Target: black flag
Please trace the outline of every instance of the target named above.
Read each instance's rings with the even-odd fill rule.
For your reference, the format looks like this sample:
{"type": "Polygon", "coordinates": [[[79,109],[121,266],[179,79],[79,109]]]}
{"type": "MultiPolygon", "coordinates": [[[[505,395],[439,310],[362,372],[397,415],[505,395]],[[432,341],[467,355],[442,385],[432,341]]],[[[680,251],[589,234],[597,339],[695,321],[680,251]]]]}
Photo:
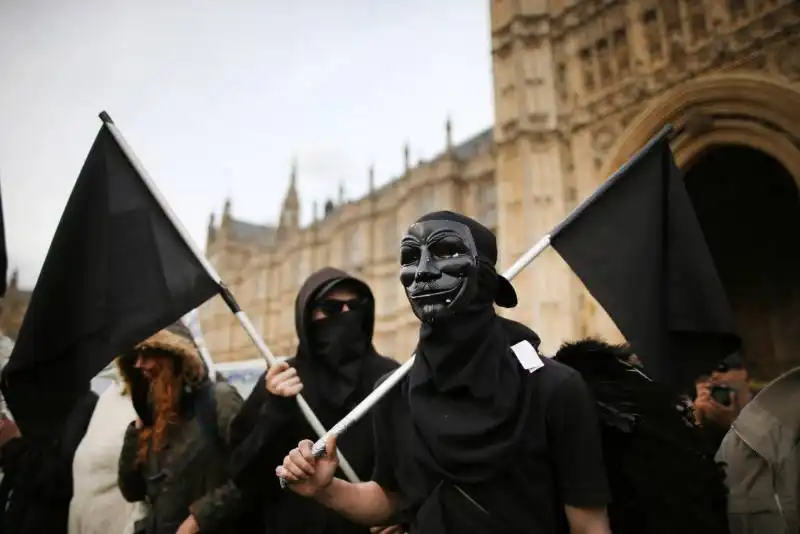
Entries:
{"type": "Polygon", "coordinates": [[[13,351],[2,377],[2,389],[10,409],[23,433],[53,436],[60,432],[60,425],[76,402],[88,389],[91,379],[123,351],[170,324],[220,291],[220,286],[211,278],[156,200],[121,148],[108,126],[104,124],[96,138],[81,171],[60,221],[36,284],[13,351]]]}
{"type": "Polygon", "coordinates": [[[551,234],[551,243],[610,316],[636,352],[652,377],[683,392],[697,375],[712,370],[716,363],[740,346],[731,310],[681,175],[668,144],[668,127],[581,206],[551,234]]]}
{"type": "Polygon", "coordinates": [[[2,203],[2,192],[0,189],[0,298],[4,297],[7,289],[7,277],[8,261],[5,239],[4,221],[2,203]]]}

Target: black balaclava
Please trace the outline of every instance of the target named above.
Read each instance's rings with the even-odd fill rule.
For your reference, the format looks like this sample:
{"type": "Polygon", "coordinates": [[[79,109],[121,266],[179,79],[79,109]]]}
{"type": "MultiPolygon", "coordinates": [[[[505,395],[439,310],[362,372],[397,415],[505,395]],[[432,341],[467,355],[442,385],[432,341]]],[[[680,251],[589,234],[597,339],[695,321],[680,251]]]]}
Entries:
{"type": "Polygon", "coordinates": [[[515,457],[512,449],[519,445],[526,412],[525,391],[522,383],[523,371],[511,349],[512,335],[506,322],[495,313],[493,303],[509,307],[516,305],[516,294],[508,281],[495,272],[496,241],[492,232],[472,219],[453,212],[436,212],[422,217],[410,227],[402,242],[400,277],[414,312],[422,322],[417,350],[417,360],[410,373],[408,394],[413,426],[413,451],[418,460],[430,470],[452,482],[477,482],[490,478],[515,457]]]}
{"type": "Polygon", "coordinates": [[[298,357],[297,366],[305,383],[311,384],[314,390],[312,395],[318,397],[317,402],[332,408],[342,408],[360,386],[365,359],[374,353],[371,341],[371,331],[366,307],[371,305],[370,296],[364,294],[359,283],[353,279],[345,278],[332,281],[319,289],[309,302],[305,311],[308,336],[308,349],[310,357],[298,357]],[[325,300],[328,293],[345,285],[359,295],[349,311],[330,315],[322,319],[311,320],[310,314],[318,303],[325,300]]]}

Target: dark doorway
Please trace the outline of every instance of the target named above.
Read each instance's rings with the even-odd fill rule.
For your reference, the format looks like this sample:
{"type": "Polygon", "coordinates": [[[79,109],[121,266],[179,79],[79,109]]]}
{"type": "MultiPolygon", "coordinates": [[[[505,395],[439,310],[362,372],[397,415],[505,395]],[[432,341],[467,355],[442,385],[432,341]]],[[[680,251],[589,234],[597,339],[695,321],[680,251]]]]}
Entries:
{"type": "Polygon", "coordinates": [[[722,281],[727,291],[743,343],[743,351],[751,376],[765,381],[794,366],[800,365],[800,194],[793,178],[779,162],[763,152],[741,146],[726,145],[712,148],[685,173],[686,184],[722,281]]]}

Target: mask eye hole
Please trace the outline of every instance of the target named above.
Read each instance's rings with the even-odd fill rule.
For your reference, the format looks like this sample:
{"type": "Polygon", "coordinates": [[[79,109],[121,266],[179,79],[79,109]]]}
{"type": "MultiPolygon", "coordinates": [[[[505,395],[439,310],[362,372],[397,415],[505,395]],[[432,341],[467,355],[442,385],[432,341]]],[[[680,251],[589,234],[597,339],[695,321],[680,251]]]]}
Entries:
{"type": "Polygon", "coordinates": [[[401,246],[400,257],[401,265],[410,265],[418,263],[420,258],[420,250],[418,247],[406,246],[401,246]]]}
{"type": "Polygon", "coordinates": [[[444,238],[430,245],[430,252],[437,257],[445,259],[460,257],[468,253],[468,252],[464,244],[460,239],[454,238],[444,238]]]}

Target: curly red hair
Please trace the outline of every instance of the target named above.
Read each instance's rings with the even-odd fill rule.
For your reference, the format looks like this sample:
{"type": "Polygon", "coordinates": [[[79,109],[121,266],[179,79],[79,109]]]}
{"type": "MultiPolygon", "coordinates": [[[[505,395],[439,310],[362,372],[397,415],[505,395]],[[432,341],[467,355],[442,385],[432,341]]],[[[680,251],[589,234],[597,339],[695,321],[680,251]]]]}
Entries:
{"type": "Polygon", "coordinates": [[[157,377],[150,383],[150,390],[154,411],[154,423],[152,427],[143,428],[140,433],[138,442],[137,465],[142,465],[146,461],[149,450],[155,453],[161,452],[165,443],[166,435],[169,426],[178,422],[178,405],[182,388],[182,378],[176,370],[176,362],[172,356],[165,354],[153,354],[154,351],[140,357],[152,358],[156,361],[157,377]]]}

